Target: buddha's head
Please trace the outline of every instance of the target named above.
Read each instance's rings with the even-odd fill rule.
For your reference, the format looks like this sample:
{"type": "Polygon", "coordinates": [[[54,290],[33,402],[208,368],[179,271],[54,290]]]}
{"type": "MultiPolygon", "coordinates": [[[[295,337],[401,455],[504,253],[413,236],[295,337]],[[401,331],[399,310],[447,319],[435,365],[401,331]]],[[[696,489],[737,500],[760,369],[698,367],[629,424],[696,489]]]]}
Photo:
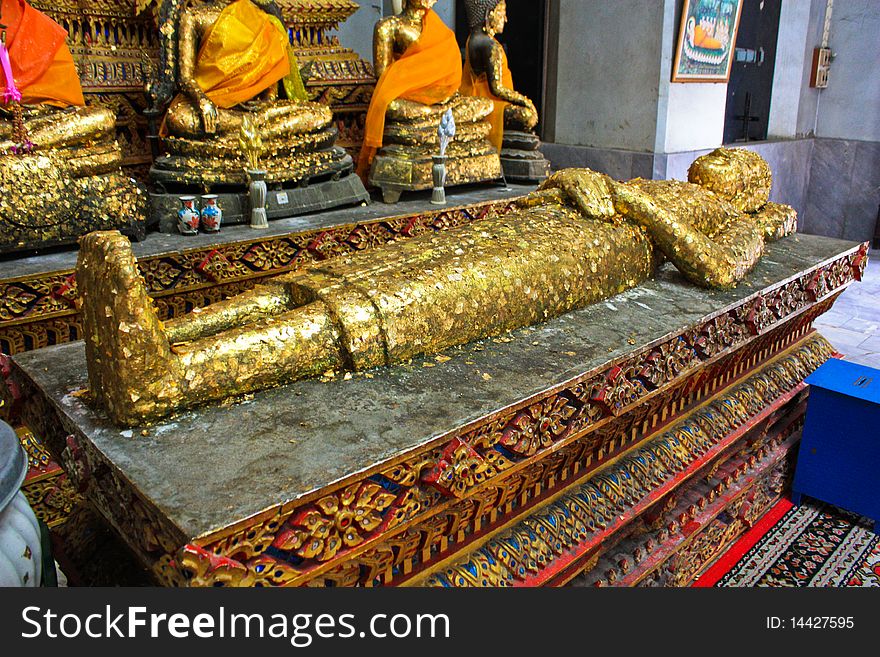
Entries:
{"type": "Polygon", "coordinates": [[[506,9],[506,0],[465,0],[465,4],[470,30],[481,29],[490,36],[502,33],[507,20],[506,9]]]}
{"type": "Polygon", "coordinates": [[[767,202],[772,184],[772,174],[768,163],[756,152],[740,148],[726,148],[722,147],[698,158],[691,165],[688,172],[689,182],[701,185],[732,203],[739,211],[755,212],[767,202]]]}
{"type": "Polygon", "coordinates": [[[410,10],[421,11],[423,12],[432,9],[435,4],[436,4],[437,0],[405,0],[405,8],[410,10]]]}

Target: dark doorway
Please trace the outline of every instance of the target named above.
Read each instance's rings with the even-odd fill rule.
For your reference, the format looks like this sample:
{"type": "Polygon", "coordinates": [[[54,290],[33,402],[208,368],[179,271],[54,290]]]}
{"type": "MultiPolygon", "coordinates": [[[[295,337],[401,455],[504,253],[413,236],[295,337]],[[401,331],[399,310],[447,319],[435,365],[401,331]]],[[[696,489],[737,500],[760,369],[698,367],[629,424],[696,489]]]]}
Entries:
{"type": "MultiPolygon", "coordinates": [[[[516,91],[527,96],[534,102],[540,113],[543,107],[545,30],[546,0],[506,0],[508,20],[504,32],[497,38],[505,48],[516,91]]],[[[467,22],[467,15],[463,0],[456,0],[456,34],[462,53],[469,33],[467,22]]]]}
{"type": "Polygon", "coordinates": [[[781,5],[781,0],[744,0],[736,43],[728,90],[723,139],[724,143],[762,140],[767,138],[769,117],[781,5]]]}

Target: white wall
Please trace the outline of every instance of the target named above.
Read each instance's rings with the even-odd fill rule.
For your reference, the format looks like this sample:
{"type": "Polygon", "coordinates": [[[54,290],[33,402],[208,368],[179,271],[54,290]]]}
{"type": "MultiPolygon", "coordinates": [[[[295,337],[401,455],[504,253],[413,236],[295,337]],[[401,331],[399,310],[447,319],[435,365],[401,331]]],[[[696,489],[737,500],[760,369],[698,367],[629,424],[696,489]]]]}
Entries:
{"type": "Polygon", "coordinates": [[[808,73],[811,60],[805,46],[809,40],[812,7],[810,0],[782,0],[770,111],[768,121],[768,138],[781,137],[795,137],[798,133],[798,124],[799,102],[804,81],[804,67],[808,73]]]}
{"type": "Polygon", "coordinates": [[[656,153],[673,153],[715,148],[722,144],[724,119],[727,98],[727,85],[722,83],[670,83],[667,97],[665,131],[658,134],[656,153]]]}
{"type": "Polygon", "coordinates": [[[834,58],[831,65],[828,87],[820,92],[815,134],[819,137],[848,139],[864,141],[880,141],[880,0],[835,0],[830,31],[830,45],[834,58]]]}

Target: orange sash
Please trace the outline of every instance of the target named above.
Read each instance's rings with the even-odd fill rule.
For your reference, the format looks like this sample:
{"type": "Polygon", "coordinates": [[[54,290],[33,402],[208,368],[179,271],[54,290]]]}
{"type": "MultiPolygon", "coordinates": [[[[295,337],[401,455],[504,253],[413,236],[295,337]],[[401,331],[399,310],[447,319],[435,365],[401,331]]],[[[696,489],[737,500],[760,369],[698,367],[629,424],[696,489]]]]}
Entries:
{"type": "Polygon", "coordinates": [[[432,9],[425,13],[420,37],[400,57],[389,65],[376,84],[366,118],[364,140],[358,163],[358,173],[363,179],[368,175],[371,162],[378,148],[382,147],[386,114],[389,104],[396,99],[401,98],[428,105],[436,104],[450,97],[461,86],[462,70],[459,48],[453,31],[447,27],[432,9]]]}
{"type": "MultiPolygon", "coordinates": [[[[14,78],[22,96],[22,104],[46,104],[59,107],[80,106],[85,104],[77,71],[70,51],[65,42],[67,32],[49,17],[33,8],[23,0],[2,0],[2,21],[6,26],[6,42],[14,78]]],[[[2,91],[6,91],[6,81],[2,80],[2,91]]]]}
{"type": "MultiPolygon", "coordinates": [[[[485,97],[493,100],[495,108],[490,118],[491,128],[489,138],[492,143],[500,152],[504,133],[504,110],[508,103],[501,100],[492,93],[485,72],[475,76],[470,64],[468,49],[466,48],[466,58],[460,91],[461,95],[470,96],[485,97]]],[[[506,54],[501,47],[502,59],[502,84],[508,89],[513,89],[513,80],[509,68],[506,54]]]]}
{"type": "Polygon", "coordinates": [[[287,35],[276,28],[268,14],[260,9],[249,0],[237,0],[223,9],[201,45],[196,62],[194,78],[207,97],[220,108],[229,108],[252,99],[284,78],[290,71],[287,35]]]}

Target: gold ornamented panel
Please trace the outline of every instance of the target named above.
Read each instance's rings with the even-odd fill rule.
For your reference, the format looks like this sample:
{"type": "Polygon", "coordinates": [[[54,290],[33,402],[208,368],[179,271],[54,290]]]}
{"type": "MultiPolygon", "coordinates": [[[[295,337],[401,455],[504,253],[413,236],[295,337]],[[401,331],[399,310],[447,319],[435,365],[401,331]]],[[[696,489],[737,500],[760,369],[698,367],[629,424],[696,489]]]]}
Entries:
{"type": "MultiPolygon", "coordinates": [[[[413,582],[418,585],[449,587],[509,586],[541,577],[552,561],[588,542],[591,536],[614,524],[637,503],[644,503],[655,488],[669,483],[714,448],[722,440],[759,413],[770,403],[795,387],[834,352],[824,338],[814,337],[791,354],[771,364],[649,441],[631,450],[619,460],[597,470],[587,479],[544,508],[530,515],[454,564],[413,582]]],[[[757,449],[742,464],[743,472],[768,454],[776,445],[770,442],[757,449]]],[[[690,520],[686,513],[682,518],[674,518],[675,530],[690,520]]],[[[721,487],[737,478],[721,475],[721,487]]]]}

